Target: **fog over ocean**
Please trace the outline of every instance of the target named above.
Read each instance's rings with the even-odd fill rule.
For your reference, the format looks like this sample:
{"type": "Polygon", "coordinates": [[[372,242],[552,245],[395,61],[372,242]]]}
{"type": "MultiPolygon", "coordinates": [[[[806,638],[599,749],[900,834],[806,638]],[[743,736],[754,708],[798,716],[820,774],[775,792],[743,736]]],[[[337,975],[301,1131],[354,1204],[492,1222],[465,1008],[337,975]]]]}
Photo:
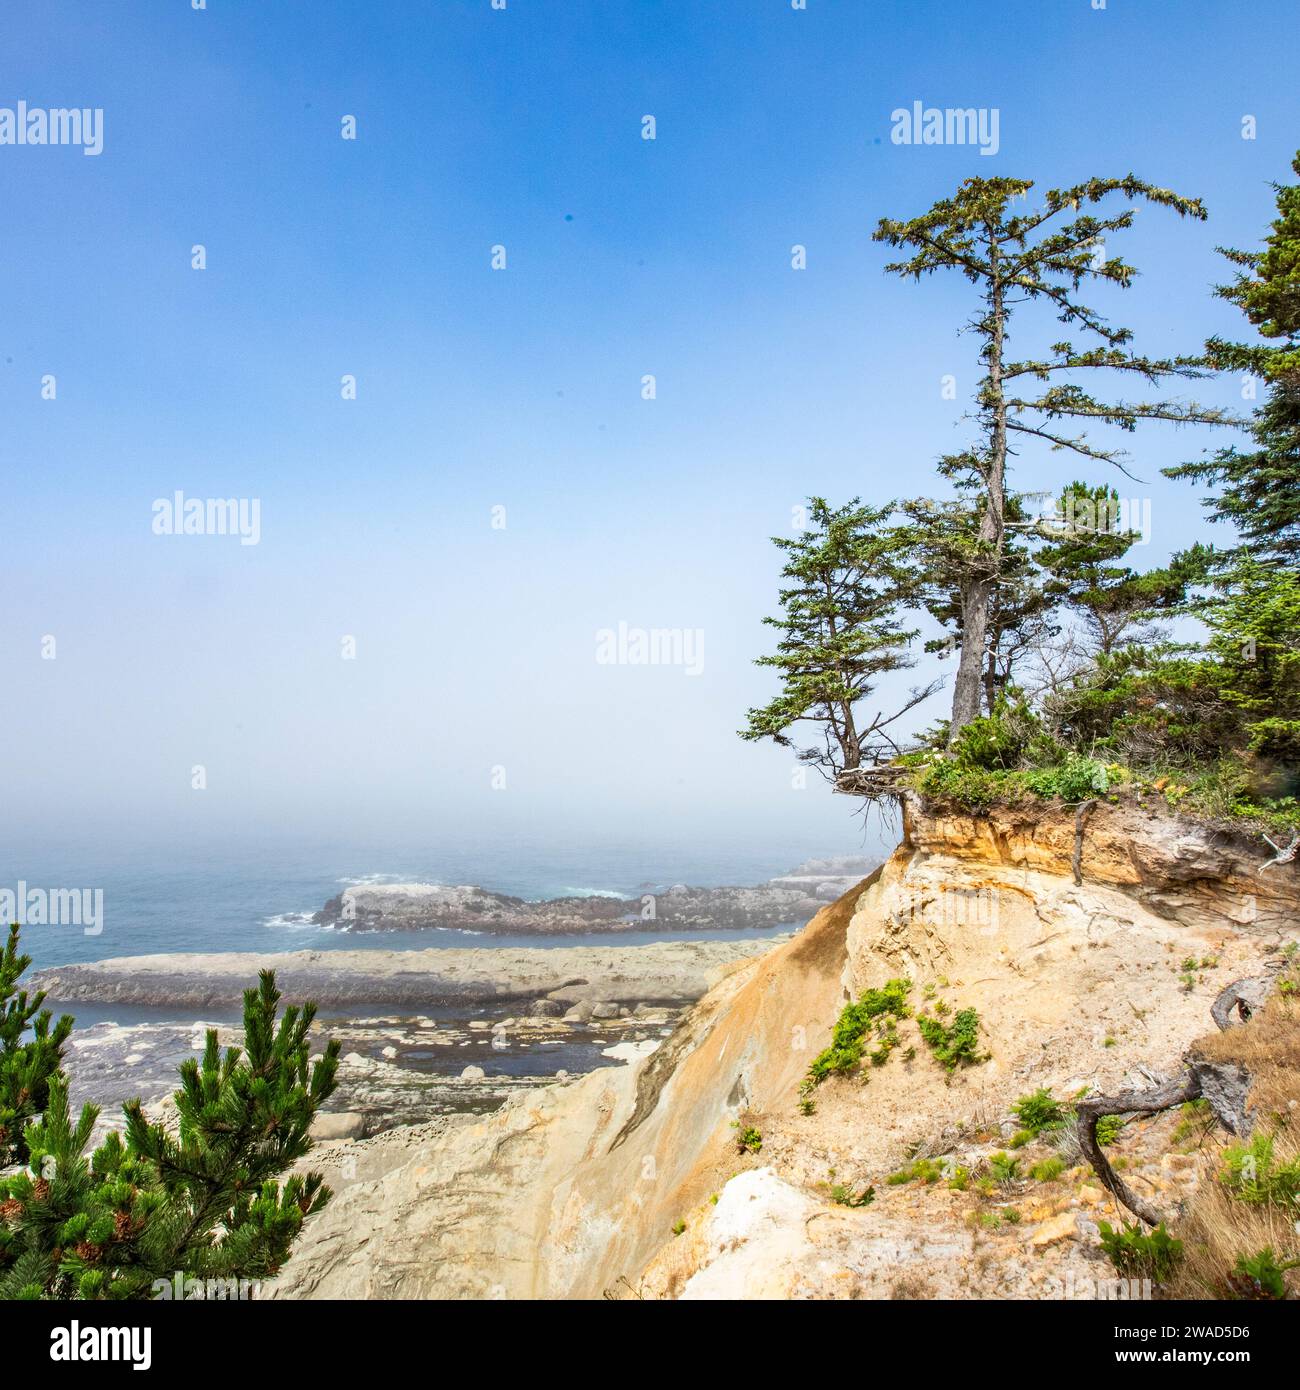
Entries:
{"type": "MultiPolygon", "coordinates": [[[[317,836],[269,840],[250,837],[168,848],[126,845],[110,849],[48,843],[16,853],[11,844],[0,858],[0,888],[103,890],[103,929],[92,935],[75,925],[24,925],[20,944],[38,968],[130,955],[179,952],[266,951],[585,944],[582,936],[528,938],[447,930],[350,933],[313,925],[308,918],[349,884],[363,881],[471,884],[530,900],[601,893],[627,895],[685,884],[704,887],[759,884],[809,858],[878,853],[875,833],[864,839],[859,822],[846,813],[838,838],[812,825],[792,836],[772,835],[758,839],[721,833],[711,841],[699,836],[681,841],[577,837],[489,840],[475,833],[405,842],[385,836],[383,843],[322,843],[317,836]]],[[[665,938],[684,939],[692,933],[653,931],[592,935],[590,943],[631,945],[665,938]]],[[[699,934],[715,940],[744,932],[712,931],[699,934]]]]}

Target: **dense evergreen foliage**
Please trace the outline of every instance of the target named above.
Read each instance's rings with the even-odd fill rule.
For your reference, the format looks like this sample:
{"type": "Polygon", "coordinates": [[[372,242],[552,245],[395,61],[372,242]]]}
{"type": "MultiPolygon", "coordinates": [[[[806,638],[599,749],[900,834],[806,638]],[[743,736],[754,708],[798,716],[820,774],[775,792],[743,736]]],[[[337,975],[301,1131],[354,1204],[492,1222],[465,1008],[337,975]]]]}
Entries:
{"type": "MultiPolygon", "coordinates": [[[[26,1118],[16,1151],[20,1167],[0,1179],[0,1299],[142,1299],[219,1288],[273,1276],[287,1257],[305,1219],[328,1201],[331,1193],[317,1174],[280,1176],[309,1151],[312,1116],[333,1090],[340,1046],[332,1041],[313,1063],[307,1041],[315,1006],[288,1007],[277,1023],[279,995],[270,971],[244,997],[244,1047],[220,1050],[215,1030],[209,1031],[203,1056],[182,1062],[174,1125],[148,1122],[138,1100],[124,1106],[125,1134],[111,1133],[93,1153],[86,1153],[99,1109],[87,1103],[74,1120],[59,1057],[73,1020],[64,1018],[50,1031],[47,1016],[37,1016],[28,1041],[7,1028],[0,1036],[1,1113],[26,1118]]],[[[2,992],[28,962],[17,954],[15,927],[0,978],[2,992]]],[[[18,994],[12,1010],[15,1017],[33,1005],[18,994]]]]}

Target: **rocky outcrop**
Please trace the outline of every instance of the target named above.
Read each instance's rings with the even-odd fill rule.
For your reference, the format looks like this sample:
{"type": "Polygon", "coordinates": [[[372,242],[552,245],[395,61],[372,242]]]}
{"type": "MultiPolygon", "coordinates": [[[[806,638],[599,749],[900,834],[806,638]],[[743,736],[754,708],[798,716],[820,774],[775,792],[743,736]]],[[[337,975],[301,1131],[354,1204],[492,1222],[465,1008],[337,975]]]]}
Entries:
{"type": "Polygon", "coordinates": [[[803,925],[826,901],[831,901],[876,866],[860,860],[813,860],[760,886],[703,888],[680,885],[646,891],[631,898],[610,895],[574,896],[533,902],[478,887],[414,883],[353,885],[328,901],[313,922],[354,932],[453,929],[499,934],[533,934],[556,935],[598,932],[764,929],[784,925],[803,925]]]}
{"type": "MultiPolygon", "coordinates": [[[[1059,1096],[1140,1088],[1175,1074],[1226,983],[1263,973],[1272,934],[1257,918],[1226,911],[1253,867],[1243,853],[1171,819],[1099,806],[1074,883],[1072,809],[1044,810],[1037,825],[1010,812],[981,820],[911,802],[904,842],[884,868],[821,911],[799,935],[720,980],[647,1059],[517,1097],[497,1112],[412,1140],[401,1131],[323,1152],[331,1166],[350,1148],[334,1203],[312,1223],[273,1291],[279,1297],[823,1297],[1064,1296],[1112,1274],[1096,1248],[1097,1217],[1119,1218],[1100,1185],[1027,1194],[1014,1223],[965,1189],[886,1184],[885,1177],[916,1153],[974,1166],[1008,1141],[1015,1098],[1043,1086],[1059,1096]],[[846,999],[901,975],[912,981],[912,1001],[938,1019],[975,1009],[983,1061],[950,1071],[937,1063],[909,1018],[884,1064],[819,1086],[812,1109],[800,1105],[800,1085],[846,999]]],[[[1300,907],[1294,868],[1270,887],[1270,921],[1300,907]]]]}
{"type": "Polygon", "coordinates": [[[236,1008],[261,969],[274,969],[278,986],[289,1004],[314,999],[323,1009],[380,1004],[428,1008],[477,1003],[548,1000],[560,1002],[679,1003],[694,1000],[754,949],[751,944],[733,941],[679,941],[637,946],[464,949],[455,948],[408,951],[307,951],[280,953],[165,954],[119,958],[42,970],[33,974],[32,984],[60,1004],[90,1001],[195,1009],[236,1008]]]}

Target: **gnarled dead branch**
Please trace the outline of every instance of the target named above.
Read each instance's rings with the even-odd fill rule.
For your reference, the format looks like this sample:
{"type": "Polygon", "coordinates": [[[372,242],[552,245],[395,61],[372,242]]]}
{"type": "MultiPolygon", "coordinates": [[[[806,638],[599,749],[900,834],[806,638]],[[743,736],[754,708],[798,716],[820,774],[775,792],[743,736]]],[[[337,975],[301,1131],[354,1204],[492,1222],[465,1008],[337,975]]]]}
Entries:
{"type": "Polygon", "coordinates": [[[1103,1115],[1130,1114],[1154,1114],[1200,1097],[1200,1087],[1194,1075],[1189,1073],[1151,1090],[1142,1092],[1130,1091],[1084,1099],[1078,1103],[1076,1111],[1078,1136],[1081,1149],[1103,1184],[1121,1203],[1150,1226],[1156,1226],[1166,1219],[1159,1210],[1131,1190],[1113,1170],[1097,1139],[1096,1131],[1098,1122],[1103,1115]]]}
{"type": "MultiPolygon", "coordinates": [[[[1095,1135],[1102,1115],[1152,1115],[1193,1100],[1204,1099],[1223,1128],[1240,1137],[1249,1133],[1252,1123],[1245,1104],[1252,1080],[1241,1064],[1210,1061],[1193,1055],[1184,1074],[1144,1091],[1124,1091],[1108,1096],[1087,1097],[1076,1104],[1076,1125],[1080,1148],[1103,1184],[1119,1202],[1152,1227],[1167,1219],[1152,1203],[1134,1193],[1113,1170],[1095,1135]]],[[[1271,975],[1238,980],[1221,991],[1210,1012],[1220,1030],[1229,1028],[1234,1007],[1243,1021],[1263,1004],[1275,976],[1271,975]]]]}
{"type": "Polygon", "coordinates": [[[1241,1023],[1248,1021],[1256,1009],[1262,1005],[1272,984],[1272,976],[1260,976],[1238,980],[1228,985],[1216,998],[1211,1007],[1211,1017],[1220,1031],[1226,1031],[1234,1022],[1232,1015],[1237,1014],[1236,1022],[1241,1023]]]}

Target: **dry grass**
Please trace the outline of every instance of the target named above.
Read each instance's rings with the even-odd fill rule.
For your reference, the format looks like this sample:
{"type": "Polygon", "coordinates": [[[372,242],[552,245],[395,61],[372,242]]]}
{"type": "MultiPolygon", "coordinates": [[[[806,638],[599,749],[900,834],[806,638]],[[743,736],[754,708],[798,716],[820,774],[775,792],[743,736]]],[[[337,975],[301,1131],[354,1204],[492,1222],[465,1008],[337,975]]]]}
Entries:
{"type": "MultiPolygon", "coordinates": [[[[1221,1298],[1239,1296],[1230,1283],[1238,1259],[1271,1248],[1280,1263],[1300,1256],[1300,1236],[1296,1228],[1300,1213],[1273,1205],[1252,1205],[1241,1200],[1219,1181],[1224,1145],[1214,1145],[1204,1161],[1198,1188],[1174,1232],[1184,1243],[1184,1258],[1168,1291],[1175,1298],[1221,1298]]],[[[1282,976],[1264,1008],[1247,1023],[1202,1040],[1194,1050],[1211,1061],[1242,1063],[1253,1079],[1248,1104],[1254,1119],[1254,1134],[1273,1137],[1275,1163],[1288,1163],[1300,1155],[1300,996],[1286,991],[1300,982],[1300,972],[1292,966],[1282,976]]],[[[1292,1270],[1285,1275],[1288,1299],[1300,1297],[1300,1271],[1292,1270]]]]}

